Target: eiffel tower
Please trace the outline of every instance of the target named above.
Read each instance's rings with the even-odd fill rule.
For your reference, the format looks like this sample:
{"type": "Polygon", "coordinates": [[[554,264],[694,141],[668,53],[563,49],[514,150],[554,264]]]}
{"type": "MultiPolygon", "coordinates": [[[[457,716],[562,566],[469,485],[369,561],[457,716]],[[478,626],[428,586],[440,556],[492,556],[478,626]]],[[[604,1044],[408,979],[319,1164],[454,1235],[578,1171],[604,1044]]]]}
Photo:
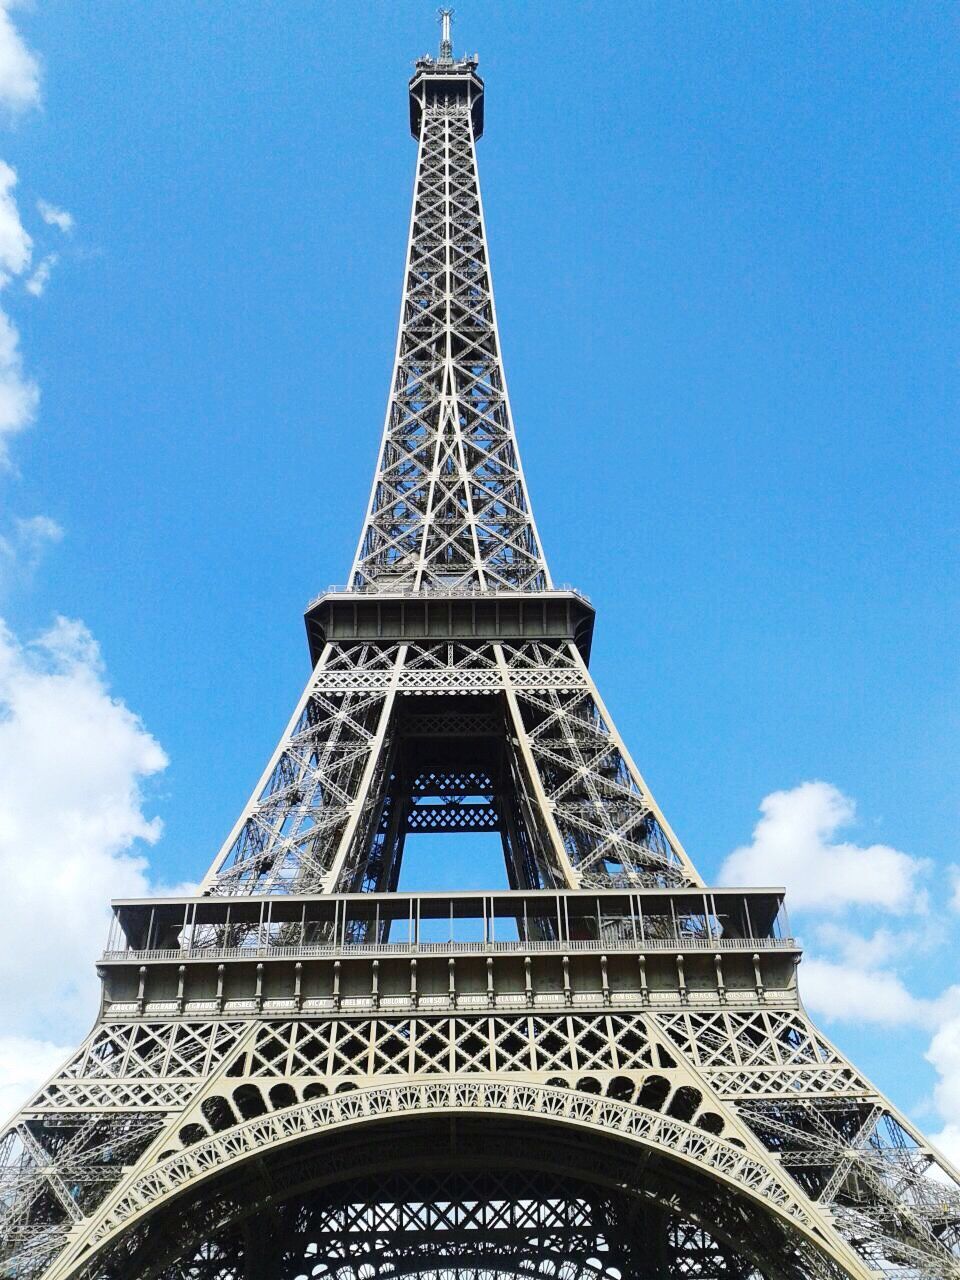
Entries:
{"type": "Polygon", "coordinates": [[[418,154],[396,357],[378,466],[348,587],[321,594],[305,613],[313,672],[277,749],[196,896],[115,901],[97,1022],[82,1046],[14,1119],[0,1142],[0,1276],[54,1280],[370,1280],[517,1277],[558,1280],[775,1280],[960,1277],[960,1199],[956,1175],[913,1127],[810,1022],[797,995],[798,944],[786,928],[780,889],[717,889],[702,881],[631,759],[588,670],[595,612],[585,595],[553,584],[531,512],[501,359],[474,145],[484,130],[484,89],[475,58],[454,58],[446,12],[438,57],[419,58],[408,90],[418,154]],[[499,832],[510,890],[411,894],[397,891],[407,837],[499,832]]]}

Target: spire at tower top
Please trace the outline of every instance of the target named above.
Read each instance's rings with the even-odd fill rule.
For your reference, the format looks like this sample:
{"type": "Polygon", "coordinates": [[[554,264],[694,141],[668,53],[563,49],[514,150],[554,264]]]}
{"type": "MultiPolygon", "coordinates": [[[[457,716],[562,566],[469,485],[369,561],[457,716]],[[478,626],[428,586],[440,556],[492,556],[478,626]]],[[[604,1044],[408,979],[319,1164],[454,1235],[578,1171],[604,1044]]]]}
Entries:
{"type": "Polygon", "coordinates": [[[439,62],[449,62],[453,60],[451,28],[454,9],[441,7],[438,11],[438,18],[441,28],[441,36],[439,48],[439,62]]]}

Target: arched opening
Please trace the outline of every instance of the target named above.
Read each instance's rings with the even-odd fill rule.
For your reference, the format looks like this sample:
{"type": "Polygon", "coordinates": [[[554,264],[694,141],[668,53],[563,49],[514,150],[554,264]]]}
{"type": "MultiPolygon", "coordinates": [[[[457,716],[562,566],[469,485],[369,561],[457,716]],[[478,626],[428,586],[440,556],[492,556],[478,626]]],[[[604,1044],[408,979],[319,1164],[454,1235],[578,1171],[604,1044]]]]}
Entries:
{"type": "Polygon", "coordinates": [[[191,1146],[204,1139],[208,1136],[207,1131],[200,1124],[192,1123],[181,1128],[178,1135],[181,1142],[186,1146],[191,1146]]]}
{"type": "Polygon", "coordinates": [[[214,1095],[202,1102],[201,1111],[212,1132],[222,1132],[236,1125],[237,1117],[227,1101],[221,1095],[214,1095]]]}
{"type": "Polygon", "coordinates": [[[661,1111],[670,1091],[670,1082],[664,1077],[655,1075],[645,1078],[636,1100],[637,1105],[652,1111],[661,1111]]]}
{"type": "Polygon", "coordinates": [[[295,1104],[299,1100],[293,1087],[286,1083],[279,1083],[271,1088],[269,1094],[270,1102],[272,1109],[281,1109],[295,1104]]]}
{"type": "Polygon", "coordinates": [[[711,1112],[704,1112],[697,1118],[696,1125],[699,1128],[707,1132],[715,1135],[719,1135],[723,1132],[724,1126],[724,1121],[718,1114],[711,1112]]]}
{"type": "Polygon", "coordinates": [[[252,1085],[248,1084],[239,1087],[234,1091],[233,1099],[240,1114],[246,1121],[265,1114],[267,1108],[260,1090],[252,1085]]]}
{"type": "Polygon", "coordinates": [[[607,1088],[607,1095],[620,1101],[627,1102],[631,1101],[636,1090],[636,1082],[628,1077],[619,1075],[611,1080],[607,1088]]]}
{"type": "Polygon", "coordinates": [[[253,1151],[257,1177],[251,1177],[246,1158],[162,1204],[77,1273],[74,1280],[123,1280],[142,1275],[158,1280],[414,1280],[546,1280],[680,1280],[730,1280],[808,1280],[809,1275],[838,1280],[846,1274],[781,1217],[722,1181],[651,1146],[638,1162],[635,1144],[549,1119],[470,1113],[441,1115],[426,1113],[354,1125],[253,1151]]]}
{"type": "Polygon", "coordinates": [[[689,1123],[693,1118],[702,1101],[702,1096],[698,1090],[688,1086],[677,1089],[670,1102],[667,1113],[674,1118],[689,1123]]]}

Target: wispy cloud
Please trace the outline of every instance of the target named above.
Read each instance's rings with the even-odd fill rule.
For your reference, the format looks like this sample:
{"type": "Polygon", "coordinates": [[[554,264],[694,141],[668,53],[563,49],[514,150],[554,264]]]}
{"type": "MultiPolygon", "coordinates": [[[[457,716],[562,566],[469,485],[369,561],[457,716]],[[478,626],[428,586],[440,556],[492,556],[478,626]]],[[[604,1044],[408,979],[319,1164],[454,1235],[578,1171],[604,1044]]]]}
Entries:
{"type": "Polygon", "coordinates": [[[26,282],[24,287],[32,296],[41,297],[49,281],[53,267],[59,262],[59,255],[51,252],[42,259],[26,282]]]}
{"type": "Polygon", "coordinates": [[[814,954],[803,961],[801,983],[804,1001],[812,1009],[831,1019],[875,1024],[890,1027],[915,1027],[929,1030],[937,1024],[939,1002],[918,998],[910,992],[899,975],[890,969],[860,966],[845,960],[828,960],[814,954]]]}
{"type": "Polygon", "coordinates": [[[40,398],[39,388],[35,382],[25,375],[23,359],[19,343],[19,333],[6,313],[0,310],[0,467],[9,465],[8,443],[10,438],[30,424],[35,418],[40,398]]]}
{"type": "Polygon", "coordinates": [[[74,217],[70,212],[58,208],[42,198],[37,201],[37,209],[44,222],[57,228],[65,234],[69,233],[73,230],[75,223],[74,217]]]}
{"type": "Polygon", "coordinates": [[[29,575],[37,566],[44,552],[48,547],[62,541],[64,531],[57,522],[44,515],[37,515],[29,518],[15,517],[9,532],[0,536],[0,588],[6,587],[13,576],[29,575]]]}
{"type": "Polygon", "coordinates": [[[32,255],[33,241],[23,225],[18,207],[13,192],[18,180],[15,170],[4,161],[0,161],[0,287],[6,285],[12,276],[19,276],[29,267],[32,255]]]}
{"type": "MultiPolygon", "coordinates": [[[[26,292],[37,298],[42,295],[59,256],[48,252],[31,273],[35,241],[24,225],[15,194],[18,178],[16,170],[0,159],[0,290],[5,289],[13,279],[23,278],[26,292]]],[[[17,326],[5,310],[0,310],[0,470],[10,466],[10,439],[33,422],[39,406],[40,392],[37,383],[26,372],[17,326]]],[[[10,0],[0,0],[0,109],[18,113],[38,104],[40,97],[40,65],[36,55],[30,51],[12,21],[11,12],[15,6],[10,0]]],[[[39,201],[38,208],[43,221],[65,232],[73,227],[73,216],[45,201],[39,201]]]]}
{"type": "MultiPolygon", "coordinates": [[[[39,401],[39,389],[36,383],[26,375],[19,340],[19,332],[7,313],[0,309],[0,468],[9,464],[9,439],[30,424],[35,417],[39,401]]],[[[23,275],[31,266],[33,241],[23,225],[14,194],[18,174],[7,164],[0,159],[0,290],[6,287],[12,278],[23,275]]]]}
{"type": "MultiPolygon", "coordinates": [[[[0,159],[0,291],[14,279],[22,278],[26,292],[35,297],[41,296],[59,259],[55,252],[47,253],[31,272],[35,242],[24,225],[15,194],[18,178],[16,170],[0,159]]],[[[39,405],[40,393],[38,384],[26,373],[17,326],[5,310],[0,310],[0,468],[10,467],[10,439],[33,422],[39,405]]],[[[0,0],[0,109],[18,113],[38,104],[40,96],[40,68],[38,59],[27,47],[10,17],[14,5],[8,0],[0,0]]],[[[43,222],[68,233],[73,227],[73,215],[41,199],[36,205],[43,222]]]]}
{"type": "Polygon", "coordinates": [[[17,115],[38,104],[40,97],[40,68],[39,59],[28,47],[12,20],[10,14],[15,5],[11,0],[0,0],[0,106],[11,115],[17,115]]]}

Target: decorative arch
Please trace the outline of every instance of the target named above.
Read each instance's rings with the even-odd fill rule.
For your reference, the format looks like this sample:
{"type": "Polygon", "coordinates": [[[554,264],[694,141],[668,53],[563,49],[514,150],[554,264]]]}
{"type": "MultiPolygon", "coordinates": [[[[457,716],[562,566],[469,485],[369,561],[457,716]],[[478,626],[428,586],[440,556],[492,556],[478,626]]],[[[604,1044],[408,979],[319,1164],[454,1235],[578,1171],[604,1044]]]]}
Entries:
{"type": "Polygon", "coordinates": [[[748,1199],[776,1218],[805,1251],[819,1259],[817,1274],[866,1280],[868,1273],[838,1239],[830,1240],[810,1215],[786,1178],[768,1163],[715,1135],[677,1119],[602,1095],[536,1084],[439,1078],[426,1082],[406,1082],[313,1098],[251,1119],[174,1151],[125,1182],[110,1198],[73,1247],[49,1273],[50,1280],[80,1277],[98,1254],[173,1200],[199,1190],[203,1183],[254,1158],[321,1135],[402,1117],[476,1115],[533,1119],[559,1127],[616,1138],[656,1152],[726,1187],[734,1195],[748,1199]]]}

